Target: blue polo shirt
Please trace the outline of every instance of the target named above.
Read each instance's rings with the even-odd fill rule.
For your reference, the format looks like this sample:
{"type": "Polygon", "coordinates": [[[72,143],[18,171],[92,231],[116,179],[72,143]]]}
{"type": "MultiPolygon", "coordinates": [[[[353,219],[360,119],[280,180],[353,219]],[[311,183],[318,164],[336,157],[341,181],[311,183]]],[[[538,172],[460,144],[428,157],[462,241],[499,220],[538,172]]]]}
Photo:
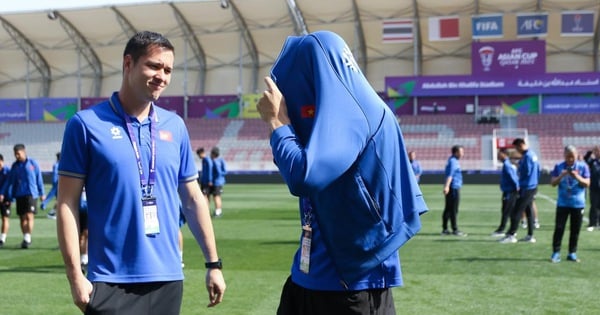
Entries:
{"type": "Polygon", "coordinates": [[[224,186],[225,182],[226,182],[225,177],[226,173],[227,173],[226,169],[226,165],[224,159],[221,157],[217,157],[212,160],[213,165],[212,168],[212,177],[213,185],[216,186],[224,186]]]}
{"type": "MultiPolygon", "coordinates": [[[[153,105],[155,113],[152,124],[156,124],[156,158],[155,162],[156,178],[153,194],[156,198],[160,233],[149,236],[145,234],[140,177],[136,160],[117,93],[111,97],[112,103],[105,101],[87,110],[80,111],[68,121],[64,134],[59,171],[60,175],[84,179],[88,208],[89,234],[89,255],[88,278],[92,281],[119,283],[131,283],[182,280],[183,276],[178,249],[178,236],[180,212],[177,190],[179,184],[197,179],[197,172],[187,130],[182,119],[175,114],[153,105]]],[[[141,122],[131,116],[135,140],[139,144],[143,171],[148,175],[150,155],[150,123],[148,119],[141,122]]]]}
{"type": "Polygon", "coordinates": [[[447,164],[445,168],[445,174],[446,178],[452,177],[452,179],[450,187],[453,189],[459,189],[462,187],[463,181],[459,160],[453,155],[448,158],[447,164]]]}
{"type": "MultiPolygon", "coordinates": [[[[586,188],[580,185],[576,179],[569,175],[565,175],[560,181],[557,187],[558,194],[557,205],[558,207],[585,208],[585,194],[586,188]]],[[[579,175],[585,178],[590,178],[590,172],[588,167],[584,162],[576,161],[573,168],[578,171],[579,175]]],[[[555,165],[551,175],[555,177],[559,176],[563,170],[567,168],[566,161],[555,165]]]]}
{"type": "Polygon", "coordinates": [[[212,159],[209,157],[204,157],[202,160],[202,170],[201,174],[200,183],[204,185],[207,185],[213,181],[212,168],[213,162],[212,164],[212,159]]]}
{"type": "Polygon", "coordinates": [[[12,165],[8,177],[2,188],[2,192],[8,200],[20,197],[31,196],[37,198],[44,195],[44,186],[40,168],[37,162],[34,159],[28,158],[24,162],[15,161],[12,165]]]}

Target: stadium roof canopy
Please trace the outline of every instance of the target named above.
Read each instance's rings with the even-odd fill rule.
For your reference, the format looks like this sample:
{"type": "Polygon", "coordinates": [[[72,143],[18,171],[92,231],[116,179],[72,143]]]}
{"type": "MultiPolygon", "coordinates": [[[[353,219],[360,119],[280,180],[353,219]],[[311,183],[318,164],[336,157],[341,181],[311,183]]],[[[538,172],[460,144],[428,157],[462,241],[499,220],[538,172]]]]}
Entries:
{"type": "Polygon", "coordinates": [[[598,52],[600,37],[598,20],[600,1],[595,0],[353,0],[240,0],[162,1],[126,0],[120,4],[97,4],[85,6],[79,0],[77,5],[59,7],[52,1],[53,8],[37,7],[21,11],[0,10],[0,98],[106,96],[120,87],[122,51],[126,40],[137,30],[152,30],[165,34],[176,47],[176,73],[166,95],[226,94],[259,92],[262,88],[262,77],[267,74],[287,36],[325,29],[335,31],[347,41],[362,69],[377,90],[383,90],[385,76],[470,74],[471,15],[503,12],[504,34],[499,40],[516,40],[516,14],[520,12],[548,12],[547,59],[547,72],[598,71],[598,52]],[[595,12],[594,35],[587,37],[560,37],[561,12],[565,10],[589,10],[595,12]],[[414,24],[415,40],[411,43],[382,43],[382,20],[395,18],[411,18],[418,22],[414,24]],[[460,39],[455,41],[428,41],[428,17],[458,15],[460,23],[460,39]]]}

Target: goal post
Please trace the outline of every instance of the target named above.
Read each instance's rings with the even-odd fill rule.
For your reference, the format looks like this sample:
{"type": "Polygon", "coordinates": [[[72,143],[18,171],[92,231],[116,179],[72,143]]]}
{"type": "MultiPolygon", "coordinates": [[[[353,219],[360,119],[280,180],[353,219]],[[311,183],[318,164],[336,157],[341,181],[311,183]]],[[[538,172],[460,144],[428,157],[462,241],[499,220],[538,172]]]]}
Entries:
{"type": "Polygon", "coordinates": [[[528,142],[528,130],[524,128],[494,128],[492,135],[492,158],[494,162],[493,164],[497,167],[501,164],[497,160],[497,154],[500,149],[514,150],[514,146],[512,144],[514,139],[521,138],[528,142]]]}

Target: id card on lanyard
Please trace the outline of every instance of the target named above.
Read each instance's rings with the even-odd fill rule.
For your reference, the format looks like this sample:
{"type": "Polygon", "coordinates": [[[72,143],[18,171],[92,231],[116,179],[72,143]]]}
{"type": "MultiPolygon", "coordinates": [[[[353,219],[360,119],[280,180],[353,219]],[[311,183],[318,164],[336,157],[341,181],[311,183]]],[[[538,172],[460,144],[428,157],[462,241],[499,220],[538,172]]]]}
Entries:
{"type": "MultiPolygon", "coordinates": [[[[145,234],[149,236],[155,235],[160,233],[160,228],[156,198],[153,194],[153,190],[156,180],[155,168],[156,152],[156,121],[153,105],[151,103],[148,117],[150,124],[151,154],[150,156],[148,178],[144,171],[141,156],[141,152],[132,125],[131,118],[123,111],[122,115],[126,125],[127,130],[134,152],[139,175],[142,199],[141,201],[143,214],[145,234]]],[[[111,104],[115,109],[112,98],[108,98],[111,104]]]]}
{"type": "Polygon", "coordinates": [[[310,257],[312,241],[312,229],[311,225],[312,221],[312,206],[308,198],[302,197],[301,205],[302,209],[302,231],[303,229],[301,244],[300,266],[299,267],[303,273],[308,274],[310,269],[310,257]]]}

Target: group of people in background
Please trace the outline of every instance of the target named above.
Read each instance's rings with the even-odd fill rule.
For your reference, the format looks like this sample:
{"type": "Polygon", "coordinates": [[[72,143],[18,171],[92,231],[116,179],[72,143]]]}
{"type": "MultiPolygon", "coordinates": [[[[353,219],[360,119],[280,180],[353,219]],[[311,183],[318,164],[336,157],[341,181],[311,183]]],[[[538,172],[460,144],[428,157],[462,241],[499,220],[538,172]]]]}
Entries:
{"type": "Polygon", "coordinates": [[[222,200],[221,196],[223,192],[223,187],[226,181],[225,177],[227,173],[225,160],[220,155],[220,149],[217,147],[213,147],[210,152],[210,156],[206,156],[205,148],[201,147],[196,150],[197,154],[202,163],[201,175],[199,181],[202,192],[206,198],[210,207],[211,196],[214,203],[214,211],[213,213],[214,217],[219,217],[223,215],[222,206],[222,200]]]}

